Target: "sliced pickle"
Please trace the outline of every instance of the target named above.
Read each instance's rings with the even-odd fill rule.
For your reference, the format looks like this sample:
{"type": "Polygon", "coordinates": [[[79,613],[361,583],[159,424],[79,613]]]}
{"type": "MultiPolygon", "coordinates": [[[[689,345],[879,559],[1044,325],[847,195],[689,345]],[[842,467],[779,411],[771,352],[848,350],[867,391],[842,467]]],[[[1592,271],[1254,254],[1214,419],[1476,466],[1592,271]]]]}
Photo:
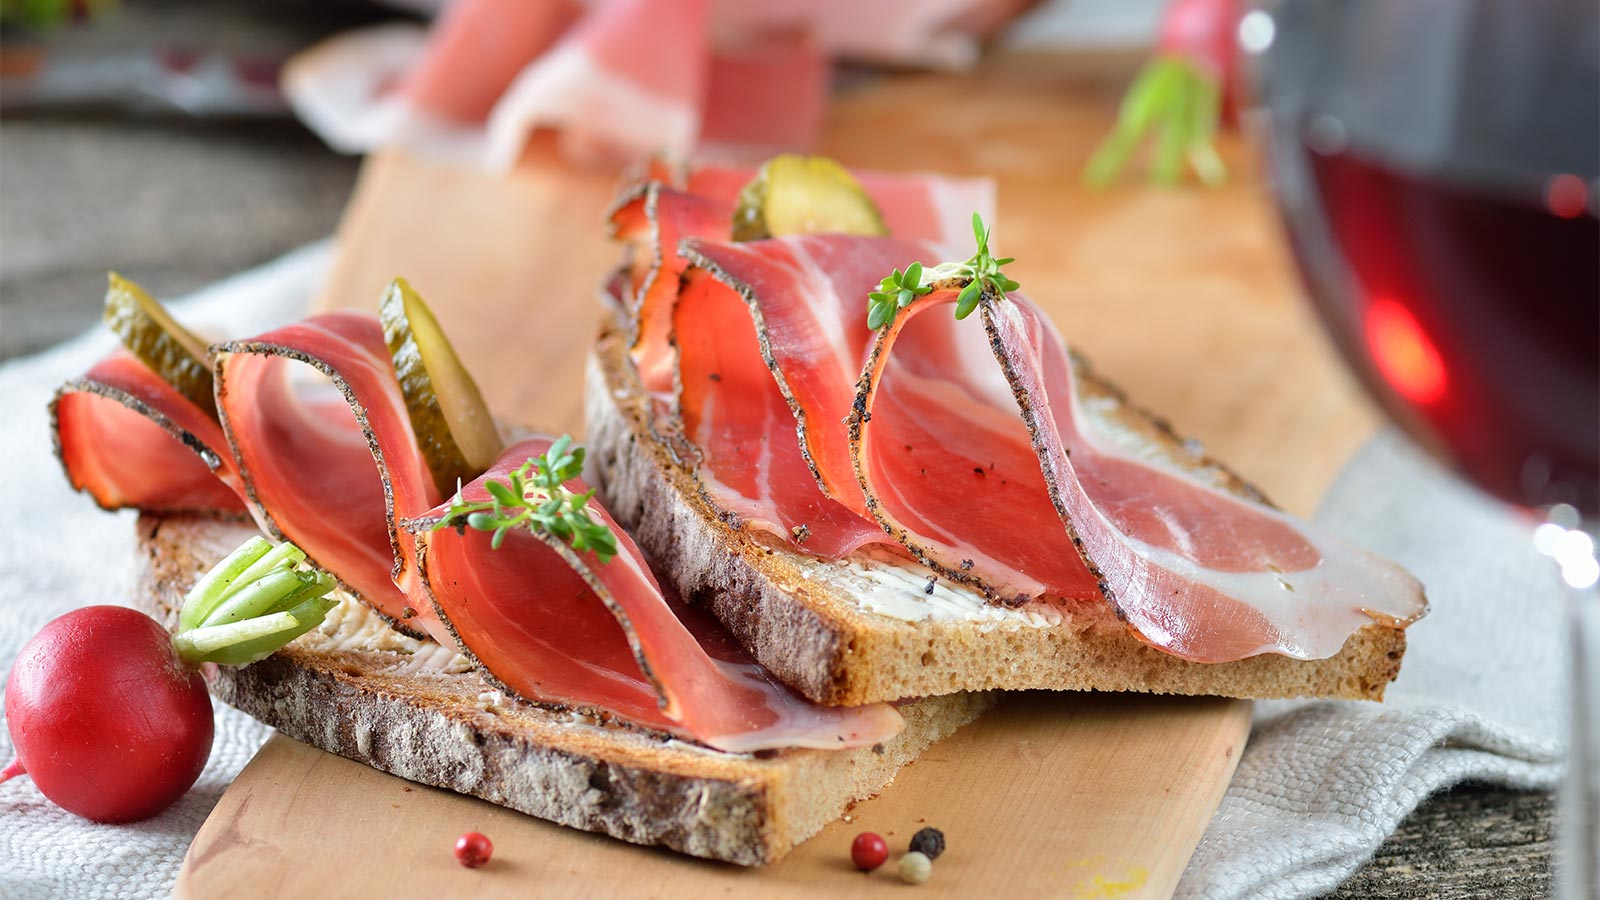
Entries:
{"type": "Polygon", "coordinates": [[[881,212],[856,179],[839,163],[827,157],[786,154],[775,157],[764,164],[754,178],[742,188],[733,219],[733,241],[748,241],[796,234],[831,233],[883,236],[889,233],[881,212]]]}
{"type": "Polygon", "coordinates": [[[439,491],[447,498],[455,493],[458,483],[470,481],[493,464],[504,444],[481,393],[450,344],[426,303],[404,279],[397,278],[389,285],[379,309],[388,348],[405,399],[413,431],[439,491]]]}
{"type": "Polygon", "coordinates": [[[108,285],[103,316],[105,322],[120,338],[124,346],[156,374],[214,418],[216,414],[212,373],[208,343],[179,324],[164,307],[138,285],[113,272],[108,274],[108,285]]]}

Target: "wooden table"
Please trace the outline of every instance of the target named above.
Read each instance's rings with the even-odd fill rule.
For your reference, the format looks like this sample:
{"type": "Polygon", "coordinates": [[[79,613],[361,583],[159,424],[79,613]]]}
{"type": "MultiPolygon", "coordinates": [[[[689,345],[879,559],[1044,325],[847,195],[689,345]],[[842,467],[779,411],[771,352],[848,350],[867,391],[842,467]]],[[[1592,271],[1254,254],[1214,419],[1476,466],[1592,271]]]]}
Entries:
{"type": "MultiPolygon", "coordinates": [[[[0,354],[8,356],[40,348],[84,328],[97,318],[105,268],[117,267],[168,296],[324,235],[331,229],[355,176],[355,161],[336,157],[294,126],[155,123],[97,117],[7,119],[0,128],[0,329],[0,354]]],[[[1548,892],[1552,825],[1549,795],[1465,785],[1425,803],[1380,850],[1374,860],[1333,896],[1541,898],[1548,892]]],[[[1077,290],[1094,291],[1109,305],[1139,273],[1096,269],[1092,247],[1078,247],[1071,269],[1077,290]]],[[[1124,76],[1104,68],[1060,77],[1078,94],[1100,98],[1104,106],[1085,114],[1109,116],[1124,76]]],[[[1208,203],[1205,191],[1152,192],[1138,203],[1158,215],[1208,203]]],[[[952,161],[952,169],[1003,168],[1008,160],[984,158],[982,145],[974,144],[970,158],[952,161]]],[[[1158,369],[1112,372],[1119,380],[1160,384],[1167,376],[1158,369]]],[[[1063,145],[1059,164],[1075,166],[1089,148],[1063,145]]],[[[891,152],[864,145],[834,149],[862,157],[891,152]]],[[[1068,224],[1096,213],[1088,208],[1060,211],[1068,224]]],[[[1152,246],[1149,265],[1161,265],[1168,248],[1152,246]]],[[[1178,422],[1204,436],[1204,423],[1178,422]]],[[[1284,497],[1293,506],[1309,501],[1284,497]]],[[[853,111],[870,119],[872,109],[853,111]]]]}

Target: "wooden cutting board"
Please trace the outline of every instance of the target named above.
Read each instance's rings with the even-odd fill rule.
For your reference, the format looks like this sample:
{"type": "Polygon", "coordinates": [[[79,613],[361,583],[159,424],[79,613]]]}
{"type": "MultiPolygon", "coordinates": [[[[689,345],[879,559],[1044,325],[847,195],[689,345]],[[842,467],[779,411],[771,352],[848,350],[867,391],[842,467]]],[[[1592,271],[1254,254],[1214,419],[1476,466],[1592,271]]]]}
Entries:
{"type": "MultiPolygon", "coordinates": [[[[1168,897],[1226,786],[1248,733],[1249,703],[1209,699],[1040,693],[1008,696],[997,710],[934,747],[882,792],[776,865],[755,872],[693,860],[557,827],[469,798],[411,784],[277,735],[228,789],[191,847],[176,892],[185,897],[260,895],[370,896],[575,894],[589,896],[841,896],[898,886],[889,867],[868,878],[848,868],[848,842],[860,829],[883,832],[897,852],[924,821],[942,827],[951,842],[923,896],[971,894],[1084,897],[1168,897]],[[464,871],[451,858],[452,840],[464,830],[483,830],[497,845],[492,865],[464,871]]],[[[1128,60],[1002,57],[971,75],[896,75],[845,86],[833,107],[822,150],[856,166],[994,175],[1001,186],[996,249],[1019,260],[1010,271],[1107,376],[1234,465],[1290,510],[1308,514],[1346,457],[1372,431],[1375,416],[1342,373],[1301,305],[1277,227],[1246,148],[1231,140],[1222,148],[1235,176],[1224,190],[1121,188],[1094,195],[1078,185],[1080,165],[1111,123],[1128,60]]],[[[545,142],[536,142],[514,174],[499,178],[391,154],[369,158],[339,234],[339,256],[318,304],[371,309],[391,276],[405,275],[429,300],[499,414],[550,430],[581,432],[581,377],[596,318],[595,284],[619,259],[599,227],[614,175],[564,166],[545,142]]]]}

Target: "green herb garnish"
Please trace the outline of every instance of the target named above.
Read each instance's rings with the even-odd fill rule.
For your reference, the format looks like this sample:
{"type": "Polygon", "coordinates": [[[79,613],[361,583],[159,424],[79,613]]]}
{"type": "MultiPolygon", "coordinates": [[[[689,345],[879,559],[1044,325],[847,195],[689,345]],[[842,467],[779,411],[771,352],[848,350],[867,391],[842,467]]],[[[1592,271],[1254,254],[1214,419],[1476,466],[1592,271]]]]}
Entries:
{"type": "Polygon", "coordinates": [[[927,271],[931,282],[925,285],[920,282],[925,271],[921,262],[913,262],[902,271],[898,268],[879,282],[879,290],[869,293],[868,326],[874,331],[891,321],[898,309],[908,306],[918,297],[932,292],[934,281],[946,279],[964,279],[966,283],[957,298],[956,319],[964,319],[972,313],[984,292],[988,290],[996,299],[1005,300],[1008,291],[1016,290],[1020,284],[1004,274],[1001,267],[1014,262],[1014,258],[994,258],[989,248],[990,229],[975,211],[971,219],[977,248],[973,256],[962,262],[945,262],[927,271]]]}
{"type": "Polygon", "coordinates": [[[958,320],[966,318],[976,307],[983,291],[987,290],[1000,300],[1006,299],[1006,292],[1018,288],[1019,284],[1002,273],[1001,267],[1013,262],[1014,258],[995,259],[988,248],[990,229],[975,211],[972,218],[973,229],[977,245],[977,252],[963,266],[971,280],[958,296],[955,316],[958,320]]]}
{"type": "Polygon", "coordinates": [[[579,495],[568,491],[563,485],[581,474],[585,452],[582,447],[572,447],[571,435],[562,435],[539,457],[531,458],[511,473],[506,481],[488,479],[483,483],[490,500],[469,503],[464,501],[459,488],[443,519],[434,525],[434,530],[463,523],[475,530],[493,532],[491,547],[498,550],[510,529],[524,527],[534,534],[547,534],[567,542],[577,551],[592,551],[602,564],[608,562],[618,553],[617,537],[606,524],[589,515],[588,504],[596,492],[593,488],[579,495]]]}
{"type": "Polygon", "coordinates": [[[879,290],[869,293],[870,303],[868,315],[869,329],[876,330],[891,320],[897,309],[907,307],[916,297],[931,293],[931,286],[920,284],[923,268],[921,262],[911,262],[903,272],[898,268],[880,281],[879,290]]]}

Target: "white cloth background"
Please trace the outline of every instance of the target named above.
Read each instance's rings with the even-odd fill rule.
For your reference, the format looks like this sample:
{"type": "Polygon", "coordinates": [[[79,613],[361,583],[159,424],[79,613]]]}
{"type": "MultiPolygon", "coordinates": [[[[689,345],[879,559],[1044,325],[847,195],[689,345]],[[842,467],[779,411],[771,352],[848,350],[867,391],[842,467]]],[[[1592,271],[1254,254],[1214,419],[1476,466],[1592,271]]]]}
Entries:
{"type": "MultiPolygon", "coordinates": [[[[1452,482],[1395,438],[1369,444],[1335,486],[1319,517],[1334,533],[1407,564],[1429,587],[1434,613],[1413,628],[1402,674],[1384,705],[1332,702],[1259,703],[1255,729],[1236,776],[1177,892],[1183,898],[1288,898],[1312,896],[1332,888],[1358,867],[1417,803],[1437,789],[1469,778],[1527,787],[1551,787],[1557,777],[1564,668],[1559,628],[1560,597],[1546,561],[1532,553],[1524,526],[1452,482]]],[[[7,672],[21,645],[51,618],[79,605],[126,602],[131,587],[132,513],[108,514],[69,490],[50,451],[46,402],[57,384],[81,373],[114,345],[110,335],[98,331],[48,352],[0,367],[0,652],[0,671],[7,672]]],[[[269,733],[265,727],[220,704],[212,758],[195,788],[175,807],[148,822],[114,827],[88,823],[54,808],[25,777],[0,785],[0,897],[150,898],[167,896],[187,844],[224,789],[269,733]]],[[[330,247],[324,242],[209,288],[178,306],[182,319],[217,337],[255,333],[296,316],[327,267],[330,247]]],[[[0,761],[11,758],[10,736],[0,731],[0,761]]]]}

